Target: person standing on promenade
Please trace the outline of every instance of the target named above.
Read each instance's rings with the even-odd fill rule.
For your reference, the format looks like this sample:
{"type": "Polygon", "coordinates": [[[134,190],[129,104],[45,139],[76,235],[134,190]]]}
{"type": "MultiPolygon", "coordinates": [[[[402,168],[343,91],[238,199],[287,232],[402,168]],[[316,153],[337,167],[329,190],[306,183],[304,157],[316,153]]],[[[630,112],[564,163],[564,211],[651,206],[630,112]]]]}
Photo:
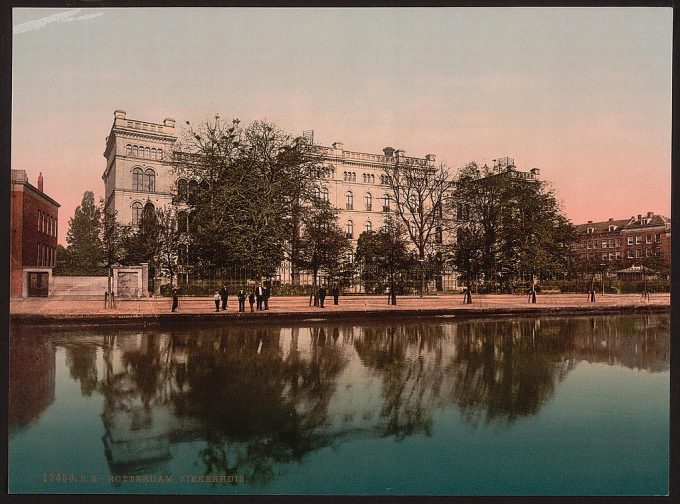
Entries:
{"type": "Polygon", "coordinates": [[[532,287],[529,294],[529,299],[528,301],[533,304],[537,303],[536,302],[536,291],[535,286],[532,286],[532,287]]]}
{"type": "Polygon", "coordinates": [[[215,291],[213,298],[215,304],[216,310],[216,312],[219,312],[220,306],[221,297],[218,291],[215,291]]]}
{"type": "Polygon", "coordinates": [[[313,286],[312,289],[311,294],[310,292],[309,306],[317,306],[317,291],[315,286],[313,286]]]}
{"type": "Polygon", "coordinates": [[[256,304],[256,308],[259,312],[262,310],[263,290],[262,286],[258,283],[256,283],[255,292],[256,304]]]}
{"type": "Polygon", "coordinates": [[[178,297],[177,290],[175,289],[173,289],[172,294],[172,312],[174,312],[177,310],[178,306],[178,297]]]}
{"type": "Polygon", "coordinates": [[[340,293],[338,285],[336,284],[333,289],[334,306],[339,304],[339,297],[340,293]]]}
{"type": "Polygon", "coordinates": [[[254,311],[253,306],[254,308],[255,299],[255,295],[254,291],[251,290],[248,297],[250,308],[251,313],[254,311]]]}
{"type": "Polygon", "coordinates": [[[242,288],[238,291],[237,295],[238,303],[239,303],[239,307],[238,311],[241,312],[245,312],[245,301],[247,296],[244,288],[242,288]]]}
{"type": "Polygon", "coordinates": [[[320,287],[319,292],[319,306],[324,309],[324,302],[326,295],[326,291],[325,284],[320,287]]]}
{"type": "Polygon", "coordinates": [[[224,312],[227,308],[228,298],[228,289],[226,283],[225,283],[219,292],[221,300],[222,311],[223,310],[224,312]]]}
{"type": "Polygon", "coordinates": [[[269,305],[270,289],[267,285],[263,287],[263,292],[264,310],[269,310],[269,305]]]}

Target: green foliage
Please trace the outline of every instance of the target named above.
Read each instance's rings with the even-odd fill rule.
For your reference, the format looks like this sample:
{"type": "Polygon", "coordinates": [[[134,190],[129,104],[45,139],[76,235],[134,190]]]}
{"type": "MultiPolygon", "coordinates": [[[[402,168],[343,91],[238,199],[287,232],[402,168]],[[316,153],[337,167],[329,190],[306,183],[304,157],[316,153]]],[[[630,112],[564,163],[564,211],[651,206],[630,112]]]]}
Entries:
{"type": "Polygon", "coordinates": [[[361,278],[364,284],[366,292],[373,293],[383,293],[387,287],[400,290],[404,283],[404,274],[415,266],[414,261],[408,250],[408,242],[406,236],[406,232],[402,223],[392,216],[387,216],[384,227],[377,231],[364,232],[359,237],[357,242],[356,261],[361,267],[361,278]]]}
{"type": "Polygon", "coordinates": [[[325,270],[331,278],[342,276],[347,267],[346,262],[346,257],[351,245],[344,233],[337,223],[337,211],[326,202],[316,201],[312,208],[303,217],[303,231],[300,241],[300,255],[296,265],[313,273],[314,284],[317,285],[317,276],[320,270],[325,270]]]}
{"type": "Polygon", "coordinates": [[[309,199],[318,170],[310,146],[298,138],[292,138],[272,124],[258,121],[243,129],[236,118],[229,124],[216,117],[214,121],[208,121],[196,129],[190,128],[181,149],[186,153],[176,158],[175,167],[179,175],[200,180],[204,188],[188,197],[187,205],[191,216],[189,239],[190,260],[196,274],[223,268],[251,268],[260,276],[270,276],[286,256],[292,258],[298,255],[298,235],[305,202],[309,199]]]}
{"type": "Polygon", "coordinates": [[[95,276],[103,273],[101,260],[103,251],[100,233],[101,208],[96,206],[94,202],[94,192],[86,191],[83,195],[81,205],[76,208],[74,215],[69,221],[69,227],[66,238],[68,247],[58,250],[57,255],[58,263],[54,274],[63,275],[72,275],[95,276]]]}

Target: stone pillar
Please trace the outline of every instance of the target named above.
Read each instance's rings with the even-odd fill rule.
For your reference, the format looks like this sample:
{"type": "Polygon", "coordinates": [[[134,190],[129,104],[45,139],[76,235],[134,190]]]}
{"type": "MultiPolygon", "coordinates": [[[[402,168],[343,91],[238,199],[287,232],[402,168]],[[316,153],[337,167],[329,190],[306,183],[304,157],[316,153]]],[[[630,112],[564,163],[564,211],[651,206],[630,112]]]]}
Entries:
{"type": "Polygon", "coordinates": [[[140,263],[142,268],[141,275],[141,280],[140,297],[149,297],[148,286],[149,279],[148,270],[148,263],[140,263]]]}

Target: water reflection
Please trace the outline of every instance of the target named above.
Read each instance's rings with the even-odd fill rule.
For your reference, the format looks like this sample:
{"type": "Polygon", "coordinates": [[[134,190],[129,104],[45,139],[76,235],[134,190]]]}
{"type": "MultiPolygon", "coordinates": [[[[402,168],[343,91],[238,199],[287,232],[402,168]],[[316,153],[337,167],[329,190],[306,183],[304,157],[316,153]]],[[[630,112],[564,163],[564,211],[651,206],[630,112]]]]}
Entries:
{"type": "Polygon", "coordinates": [[[55,347],[63,347],[68,375],[79,383],[82,397],[101,397],[102,448],[112,474],[147,473],[172,458],[172,444],[188,441],[201,441],[200,457],[205,475],[243,475],[250,484],[265,485],[273,480],[284,463],[302,460],[309,453],[353,437],[390,437],[398,441],[414,435],[431,435],[434,427],[433,413],[440,409],[459,410],[464,421],[480,427],[490,422],[508,423],[537,413],[555,394],[561,381],[581,362],[597,362],[653,372],[669,370],[669,318],[666,314],[646,316],[499,320],[456,322],[433,320],[397,324],[277,326],[243,326],[111,332],[95,335],[83,332],[35,336],[29,331],[16,331],[11,339],[9,429],[30,425],[55,399],[55,347]]]}

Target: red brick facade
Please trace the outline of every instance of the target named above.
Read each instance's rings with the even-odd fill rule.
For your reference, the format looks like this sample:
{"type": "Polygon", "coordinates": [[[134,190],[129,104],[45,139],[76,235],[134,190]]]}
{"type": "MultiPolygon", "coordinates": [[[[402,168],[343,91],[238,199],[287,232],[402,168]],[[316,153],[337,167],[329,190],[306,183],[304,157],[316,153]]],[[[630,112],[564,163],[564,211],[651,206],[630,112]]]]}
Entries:
{"type": "Polygon", "coordinates": [[[666,265],[670,267],[671,237],[671,220],[664,216],[648,212],[647,214],[634,216],[626,220],[611,220],[600,222],[592,222],[576,225],[577,232],[579,237],[575,249],[582,258],[588,260],[609,262],[616,261],[639,266],[644,259],[655,257],[660,257],[666,265]]]}
{"type": "Polygon", "coordinates": [[[56,263],[56,255],[58,224],[58,203],[42,192],[42,175],[40,175],[37,188],[28,183],[26,173],[22,170],[12,170],[10,242],[11,251],[10,256],[11,296],[21,296],[24,289],[24,268],[29,267],[44,268],[49,271],[56,263]]]}

